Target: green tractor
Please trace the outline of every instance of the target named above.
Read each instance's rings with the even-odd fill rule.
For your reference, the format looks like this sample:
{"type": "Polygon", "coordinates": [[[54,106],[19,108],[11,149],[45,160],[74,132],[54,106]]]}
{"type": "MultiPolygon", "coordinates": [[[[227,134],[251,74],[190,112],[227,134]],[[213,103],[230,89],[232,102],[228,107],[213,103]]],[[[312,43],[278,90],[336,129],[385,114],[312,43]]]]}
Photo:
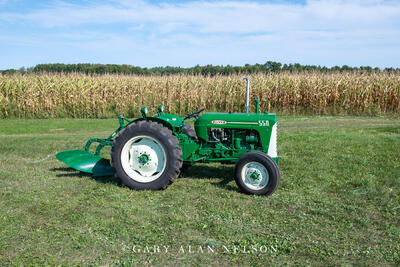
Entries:
{"type": "Polygon", "coordinates": [[[277,150],[277,115],[266,112],[260,114],[259,107],[259,99],[255,100],[256,104],[256,113],[248,113],[249,82],[247,78],[247,89],[246,113],[207,113],[200,116],[203,108],[182,118],[174,114],[164,113],[163,106],[158,106],[158,114],[149,117],[147,107],[142,107],[140,117],[132,121],[121,116],[118,117],[120,126],[107,138],[103,139],[95,138],[91,139],[86,143],[85,150],[71,150],[58,153],[56,158],[72,168],[98,176],[104,176],[115,175],[121,179],[124,184],[132,189],[141,190],[156,190],[165,189],[187,168],[197,162],[218,162],[235,164],[235,180],[239,188],[245,193],[260,195],[270,195],[277,189],[280,179],[277,150]],[[100,150],[106,146],[111,146],[111,161],[100,157],[100,150]],[[90,148],[93,143],[98,143],[95,153],[90,153],[90,148]],[[194,119],[194,129],[185,120],[194,119]]]}

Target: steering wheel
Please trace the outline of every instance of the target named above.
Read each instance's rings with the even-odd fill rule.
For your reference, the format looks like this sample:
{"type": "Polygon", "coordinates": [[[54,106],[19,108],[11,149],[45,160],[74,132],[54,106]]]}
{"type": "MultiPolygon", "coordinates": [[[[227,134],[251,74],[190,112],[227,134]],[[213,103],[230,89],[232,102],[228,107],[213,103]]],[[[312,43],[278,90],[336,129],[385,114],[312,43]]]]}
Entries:
{"type": "Polygon", "coordinates": [[[195,112],[190,114],[189,112],[186,117],[183,119],[186,120],[192,118],[197,118],[200,113],[206,109],[204,108],[203,108],[199,109],[199,110],[195,112]]]}

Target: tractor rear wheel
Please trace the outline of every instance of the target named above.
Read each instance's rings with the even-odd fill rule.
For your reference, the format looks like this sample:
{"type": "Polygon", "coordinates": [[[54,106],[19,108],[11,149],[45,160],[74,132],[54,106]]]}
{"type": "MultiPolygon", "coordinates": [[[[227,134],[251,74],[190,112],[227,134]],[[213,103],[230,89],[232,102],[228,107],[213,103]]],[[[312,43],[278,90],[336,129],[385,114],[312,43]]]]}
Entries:
{"type": "Polygon", "coordinates": [[[272,158],[262,152],[257,151],[253,151],[245,154],[240,157],[237,162],[235,168],[235,180],[239,188],[244,192],[248,194],[263,195],[267,196],[272,194],[277,188],[279,184],[280,180],[280,174],[278,166],[272,158]]]}
{"type": "Polygon", "coordinates": [[[155,190],[166,189],[179,175],[182,164],[182,151],[179,146],[179,142],[169,129],[158,123],[146,121],[140,121],[130,125],[121,132],[118,137],[114,140],[114,144],[111,152],[112,166],[115,170],[117,175],[122,181],[126,185],[132,189],[143,190],[155,190]]]}

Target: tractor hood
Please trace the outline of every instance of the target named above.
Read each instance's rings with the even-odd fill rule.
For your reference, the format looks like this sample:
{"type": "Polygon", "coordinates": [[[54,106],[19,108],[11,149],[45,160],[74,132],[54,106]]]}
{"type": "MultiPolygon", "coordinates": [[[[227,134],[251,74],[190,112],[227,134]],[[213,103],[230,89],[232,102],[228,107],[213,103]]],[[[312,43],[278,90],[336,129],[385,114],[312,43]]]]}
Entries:
{"type": "Polygon", "coordinates": [[[195,126],[196,132],[198,137],[206,141],[210,140],[209,139],[208,134],[208,128],[229,128],[257,130],[262,138],[266,135],[269,139],[271,132],[272,127],[276,124],[277,120],[276,114],[270,113],[206,113],[198,118],[195,122],[195,126]]]}
{"type": "Polygon", "coordinates": [[[198,118],[195,123],[195,126],[205,126],[217,128],[223,127],[248,128],[252,128],[255,126],[272,126],[276,123],[277,119],[276,114],[272,113],[206,113],[198,118]]]}

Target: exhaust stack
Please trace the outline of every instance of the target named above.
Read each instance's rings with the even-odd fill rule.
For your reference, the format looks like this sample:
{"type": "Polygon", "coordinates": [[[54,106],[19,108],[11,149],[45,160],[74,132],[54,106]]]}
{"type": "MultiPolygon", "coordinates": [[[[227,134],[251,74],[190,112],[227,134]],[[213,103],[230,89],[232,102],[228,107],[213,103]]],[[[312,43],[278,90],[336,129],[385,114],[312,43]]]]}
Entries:
{"type": "Polygon", "coordinates": [[[250,80],[246,77],[241,78],[246,81],[246,113],[249,113],[249,98],[250,84],[250,80]]]}

